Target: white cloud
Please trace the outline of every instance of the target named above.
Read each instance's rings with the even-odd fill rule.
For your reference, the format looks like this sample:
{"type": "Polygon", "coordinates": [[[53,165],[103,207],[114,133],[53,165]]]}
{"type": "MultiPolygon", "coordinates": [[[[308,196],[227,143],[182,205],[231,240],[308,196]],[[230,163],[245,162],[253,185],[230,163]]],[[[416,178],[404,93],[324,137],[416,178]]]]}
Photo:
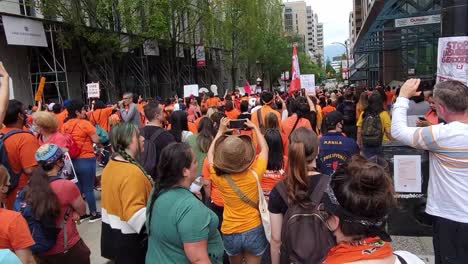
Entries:
{"type": "Polygon", "coordinates": [[[327,45],[331,44],[333,42],[343,42],[349,38],[349,14],[352,10],[352,0],[306,0],[307,5],[311,6],[313,11],[318,14],[318,21],[324,24],[324,44],[327,45]]]}

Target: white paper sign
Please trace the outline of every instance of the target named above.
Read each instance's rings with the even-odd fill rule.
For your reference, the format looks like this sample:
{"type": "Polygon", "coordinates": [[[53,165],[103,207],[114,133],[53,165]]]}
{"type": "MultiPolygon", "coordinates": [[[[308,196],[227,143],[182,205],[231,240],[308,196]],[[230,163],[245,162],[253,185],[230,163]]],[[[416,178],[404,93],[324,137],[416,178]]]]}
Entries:
{"type": "Polygon", "coordinates": [[[199,95],[199,85],[197,84],[193,84],[191,85],[184,85],[184,97],[190,97],[192,95],[198,97],[199,95]]]}
{"type": "Polygon", "coordinates": [[[394,183],[396,192],[402,192],[421,193],[422,189],[421,163],[421,155],[394,155],[394,183]]]}
{"type": "Polygon", "coordinates": [[[9,45],[33,46],[42,47],[48,47],[43,24],[41,21],[17,17],[7,16],[3,15],[2,18],[6,38],[9,45]]]}
{"type": "Polygon", "coordinates": [[[300,76],[301,84],[301,88],[305,88],[307,94],[310,95],[315,95],[315,75],[313,74],[303,74],[300,76]]]}
{"type": "Polygon", "coordinates": [[[99,83],[90,83],[85,86],[87,86],[87,90],[88,98],[99,98],[100,96],[100,92],[99,83]]]}
{"type": "Polygon", "coordinates": [[[468,35],[463,37],[455,37],[439,38],[438,49],[437,77],[437,82],[447,80],[457,80],[462,82],[466,85],[468,85],[468,35]]]}
{"type": "Polygon", "coordinates": [[[71,158],[68,152],[65,152],[64,155],[64,166],[62,170],[62,177],[66,179],[70,180],[74,183],[77,183],[78,181],[71,158]]]}

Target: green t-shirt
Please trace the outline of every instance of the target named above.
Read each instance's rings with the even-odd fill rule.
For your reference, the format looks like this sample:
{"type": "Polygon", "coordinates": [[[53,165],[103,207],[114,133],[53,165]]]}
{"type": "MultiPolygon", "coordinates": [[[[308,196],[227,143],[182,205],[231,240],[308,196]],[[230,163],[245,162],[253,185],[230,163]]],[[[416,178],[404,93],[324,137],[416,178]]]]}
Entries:
{"type": "Polygon", "coordinates": [[[202,152],[200,148],[198,146],[197,139],[198,135],[192,135],[188,137],[186,142],[189,144],[194,152],[196,160],[197,160],[197,176],[200,176],[202,172],[203,163],[205,158],[207,155],[207,153],[202,152]]]}
{"type": "Polygon", "coordinates": [[[209,209],[188,190],[183,188],[171,188],[163,192],[154,203],[151,220],[149,224],[150,234],[148,241],[148,248],[146,256],[146,264],[157,263],[189,263],[184,251],[183,242],[189,243],[207,240],[207,251],[212,263],[222,263],[224,250],[222,238],[217,229],[219,221],[215,213],[209,209]]]}

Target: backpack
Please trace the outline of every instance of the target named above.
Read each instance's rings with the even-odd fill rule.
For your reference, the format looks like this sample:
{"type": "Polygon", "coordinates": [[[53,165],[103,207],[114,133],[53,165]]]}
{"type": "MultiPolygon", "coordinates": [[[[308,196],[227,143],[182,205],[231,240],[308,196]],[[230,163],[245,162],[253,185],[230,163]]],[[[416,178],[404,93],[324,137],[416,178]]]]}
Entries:
{"type": "MultiPolygon", "coordinates": [[[[50,217],[45,217],[42,219],[37,219],[34,215],[31,207],[25,199],[24,189],[21,189],[18,193],[15,201],[13,207],[14,211],[20,212],[27,222],[33,239],[35,243],[31,248],[32,254],[38,254],[43,253],[47,251],[53,247],[56,243],[59,232],[64,228],[64,249],[66,252],[67,248],[68,236],[66,228],[66,222],[71,212],[70,207],[68,207],[66,211],[63,219],[58,228],[55,223],[55,219],[50,217]]],[[[50,183],[55,180],[62,179],[59,177],[54,177],[49,180],[50,183]]]]}
{"type": "Polygon", "coordinates": [[[356,121],[356,111],[354,103],[350,102],[344,102],[342,111],[344,123],[346,125],[355,125],[356,121]]]}
{"type": "MultiPolygon", "coordinates": [[[[109,136],[106,130],[105,130],[98,124],[97,123],[95,118],[94,115],[90,115],[93,117],[94,122],[93,122],[96,129],[96,134],[98,135],[99,139],[100,142],[98,143],[104,144],[108,142],[109,142],[109,136]]],[[[98,119],[100,119],[100,118],[102,111],[101,112],[100,110],[98,119]]]]}
{"type": "Polygon", "coordinates": [[[382,145],[383,135],[383,129],[381,121],[379,114],[371,113],[369,113],[364,117],[361,129],[362,141],[362,142],[364,146],[375,147],[380,146],[382,145]]]}
{"type": "Polygon", "coordinates": [[[157,165],[157,160],[158,154],[156,144],[154,143],[159,136],[165,131],[161,128],[156,131],[150,138],[145,140],[144,143],[144,150],[141,156],[141,162],[146,172],[153,176],[155,170],[157,165]]]}
{"type": "MultiPolygon", "coordinates": [[[[310,197],[310,202],[305,205],[295,204],[288,203],[288,209],[283,217],[283,221],[281,233],[280,263],[300,263],[304,264],[309,263],[311,264],[322,263],[331,247],[336,245],[332,234],[324,223],[325,221],[320,213],[319,208],[321,200],[330,180],[329,176],[321,174],[313,177],[320,177],[319,183],[314,189],[310,197]]],[[[288,200],[287,190],[284,181],[280,181],[276,186],[277,191],[286,203],[288,200]]]]}
{"type": "Polygon", "coordinates": [[[23,171],[23,169],[22,168],[20,172],[16,173],[13,169],[9,163],[8,156],[5,148],[4,141],[9,137],[16,134],[23,133],[27,133],[32,134],[29,132],[18,129],[15,129],[10,131],[6,133],[1,133],[0,136],[0,164],[4,166],[7,170],[10,176],[10,181],[9,190],[11,190],[18,186],[19,178],[23,171]]]}
{"type": "Polygon", "coordinates": [[[64,133],[63,135],[65,136],[67,140],[67,144],[68,152],[70,156],[70,158],[75,159],[76,157],[77,159],[80,154],[81,150],[78,146],[78,145],[75,141],[70,134],[64,133]]]}

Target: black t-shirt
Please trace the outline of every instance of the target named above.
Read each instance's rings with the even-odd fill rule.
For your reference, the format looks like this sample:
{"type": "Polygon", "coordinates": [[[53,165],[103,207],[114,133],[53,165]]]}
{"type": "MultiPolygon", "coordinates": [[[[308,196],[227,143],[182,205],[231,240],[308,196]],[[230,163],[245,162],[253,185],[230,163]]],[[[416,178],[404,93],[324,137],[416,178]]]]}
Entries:
{"type": "MultiPolygon", "coordinates": [[[[170,144],[170,143],[175,142],[175,140],[174,136],[170,133],[164,130],[155,140],[154,143],[155,144],[158,155],[156,158],[156,163],[157,165],[159,161],[159,157],[163,148],[170,144]]],[[[141,127],[140,133],[145,139],[146,140],[150,140],[151,136],[159,130],[164,128],[148,125],[142,128],[141,127]]],[[[157,173],[155,169],[155,172],[149,172],[153,178],[154,180],[155,178],[157,173]]]]}
{"type": "MultiPolygon", "coordinates": [[[[270,193],[269,197],[268,208],[269,211],[274,214],[285,214],[288,208],[288,206],[287,201],[284,201],[276,188],[276,184],[275,186],[270,193]]],[[[308,177],[308,182],[310,193],[312,193],[315,188],[318,184],[320,179],[320,175],[316,174],[308,177]]],[[[327,177],[329,176],[323,175],[321,175],[327,177]]]]}

